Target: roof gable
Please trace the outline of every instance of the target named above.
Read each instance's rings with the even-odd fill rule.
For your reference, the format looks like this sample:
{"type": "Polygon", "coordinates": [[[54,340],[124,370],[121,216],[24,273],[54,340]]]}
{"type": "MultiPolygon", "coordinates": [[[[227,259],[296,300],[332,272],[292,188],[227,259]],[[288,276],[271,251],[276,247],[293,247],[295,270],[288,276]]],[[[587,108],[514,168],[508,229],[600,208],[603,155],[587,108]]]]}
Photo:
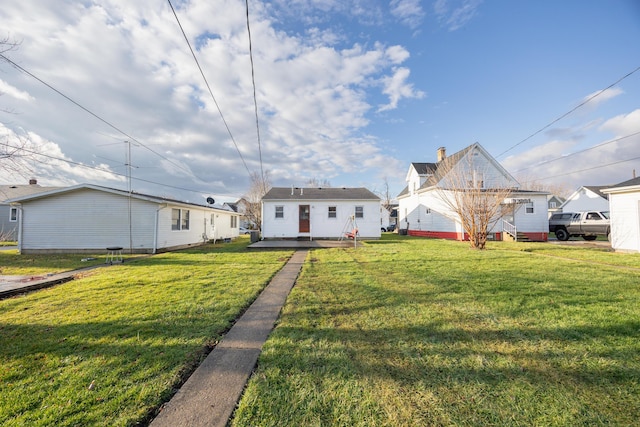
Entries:
{"type": "Polygon", "coordinates": [[[466,158],[471,166],[477,162],[469,156],[481,156],[486,160],[488,165],[496,171],[498,175],[502,177],[503,187],[506,188],[510,187],[519,188],[519,184],[511,174],[499,163],[478,143],[475,143],[445,158],[436,164],[436,169],[435,174],[428,179],[420,189],[424,189],[441,185],[446,178],[448,174],[465,167],[463,162],[466,158]]]}

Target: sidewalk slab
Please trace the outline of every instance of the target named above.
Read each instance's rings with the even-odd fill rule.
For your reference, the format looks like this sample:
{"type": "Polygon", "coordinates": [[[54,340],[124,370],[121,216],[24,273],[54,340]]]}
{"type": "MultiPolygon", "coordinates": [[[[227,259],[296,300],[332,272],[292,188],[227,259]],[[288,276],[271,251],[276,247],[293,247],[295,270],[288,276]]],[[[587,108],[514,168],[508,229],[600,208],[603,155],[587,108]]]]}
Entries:
{"type": "Polygon", "coordinates": [[[296,251],[288,262],[274,277],[261,294],[213,350],[151,423],[151,427],[188,427],[210,426],[225,427],[234,411],[246,384],[254,369],[263,345],[272,330],[289,293],[296,280],[308,253],[308,249],[296,251]]]}

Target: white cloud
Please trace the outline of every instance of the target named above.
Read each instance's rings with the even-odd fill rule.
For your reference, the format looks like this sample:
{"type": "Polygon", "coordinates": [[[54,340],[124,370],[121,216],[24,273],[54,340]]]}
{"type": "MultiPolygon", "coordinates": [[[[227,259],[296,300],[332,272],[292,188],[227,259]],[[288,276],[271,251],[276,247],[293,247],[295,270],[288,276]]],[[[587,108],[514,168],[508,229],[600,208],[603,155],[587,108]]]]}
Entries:
{"type": "Polygon", "coordinates": [[[600,130],[612,132],[616,136],[624,136],[640,132],[640,109],[636,109],[630,113],[619,115],[608,120],[600,126],[600,130]]]}
{"type": "Polygon", "coordinates": [[[4,94],[12,97],[18,100],[27,101],[32,101],[34,98],[26,92],[18,89],[4,81],[0,78],[0,95],[4,94]]]}
{"type": "Polygon", "coordinates": [[[604,91],[599,90],[588,95],[583,98],[582,102],[588,102],[584,106],[588,106],[592,108],[596,108],[600,105],[624,93],[622,89],[615,87],[608,89],[604,91]]]}
{"type": "Polygon", "coordinates": [[[458,30],[464,26],[474,18],[483,0],[436,0],[433,7],[435,13],[441,23],[450,31],[458,30]]]}
{"type": "Polygon", "coordinates": [[[425,15],[424,11],[421,6],[420,0],[392,0],[390,3],[390,10],[392,15],[394,16],[407,26],[414,29],[420,25],[425,15]]]}
{"type": "Polygon", "coordinates": [[[404,98],[421,98],[425,96],[424,92],[415,89],[412,84],[408,83],[407,82],[410,72],[409,68],[399,67],[394,70],[393,76],[383,78],[382,82],[384,86],[383,91],[389,98],[389,103],[379,107],[378,111],[385,111],[397,108],[398,102],[404,98]]]}
{"type": "MultiPolygon", "coordinates": [[[[82,110],[40,83],[16,72],[6,72],[4,84],[33,99],[9,127],[21,127],[59,149],[57,157],[84,164],[107,163],[106,168],[124,174],[125,153],[123,140],[132,140],[133,175],[144,180],[236,198],[245,191],[249,180],[240,153],[251,171],[260,168],[244,7],[244,2],[219,0],[182,3],[175,9],[194,47],[199,39],[197,57],[225,121],[223,122],[168,6],[147,0],[132,2],[109,0],[98,4],[67,1],[51,4],[25,0],[0,9],[2,24],[24,43],[13,54],[16,62],[100,117],[108,124],[82,110]]],[[[395,161],[382,155],[377,139],[361,135],[374,109],[369,100],[384,94],[390,101],[381,110],[396,108],[402,99],[425,96],[410,83],[408,68],[400,66],[410,55],[401,45],[347,43],[338,30],[314,27],[301,34],[278,30],[271,10],[260,4],[252,8],[251,23],[263,167],[272,171],[277,184],[303,183],[306,177],[332,177],[359,168],[384,168],[395,161]],[[347,47],[336,48],[337,41],[347,47]]],[[[36,171],[53,182],[121,182],[121,177],[54,161],[36,171]]],[[[313,8],[345,11],[342,1],[315,1],[313,8]]],[[[140,188],[150,184],[133,180],[139,191],[156,191],[140,188]]],[[[362,6],[362,17],[367,2],[351,3],[362,6]]],[[[294,2],[294,7],[306,7],[307,3],[294,2]]]]}

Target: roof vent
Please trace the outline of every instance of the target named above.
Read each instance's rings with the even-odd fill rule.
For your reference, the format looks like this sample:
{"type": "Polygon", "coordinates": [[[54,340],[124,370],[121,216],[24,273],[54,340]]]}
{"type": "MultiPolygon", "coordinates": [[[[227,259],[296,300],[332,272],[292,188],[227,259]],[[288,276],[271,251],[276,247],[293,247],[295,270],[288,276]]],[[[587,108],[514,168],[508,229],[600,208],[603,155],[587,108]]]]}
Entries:
{"type": "Polygon", "coordinates": [[[37,185],[37,179],[33,178],[32,177],[29,181],[29,185],[37,185]]]}

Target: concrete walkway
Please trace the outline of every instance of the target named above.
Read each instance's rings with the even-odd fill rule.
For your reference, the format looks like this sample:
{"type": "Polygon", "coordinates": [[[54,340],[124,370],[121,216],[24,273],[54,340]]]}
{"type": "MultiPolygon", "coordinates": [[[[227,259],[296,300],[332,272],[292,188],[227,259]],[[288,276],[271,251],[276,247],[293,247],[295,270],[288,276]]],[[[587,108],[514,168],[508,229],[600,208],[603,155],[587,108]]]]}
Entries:
{"type": "Polygon", "coordinates": [[[0,299],[27,292],[52,286],[70,281],[85,272],[96,268],[103,267],[103,265],[96,265],[88,267],[59,273],[34,276],[0,276],[0,299]]]}
{"type": "Polygon", "coordinates": [[[246,384],[254,369],[263,345],[272,330],[289,293],[296,280],[308,253],[308,249],[301,249],[296,251],[289,261],[274,277],[266,288],[174,396],[164,407],[150,425],[152,427],[171,427],[226,426],[235,409],[246,384]]]}

